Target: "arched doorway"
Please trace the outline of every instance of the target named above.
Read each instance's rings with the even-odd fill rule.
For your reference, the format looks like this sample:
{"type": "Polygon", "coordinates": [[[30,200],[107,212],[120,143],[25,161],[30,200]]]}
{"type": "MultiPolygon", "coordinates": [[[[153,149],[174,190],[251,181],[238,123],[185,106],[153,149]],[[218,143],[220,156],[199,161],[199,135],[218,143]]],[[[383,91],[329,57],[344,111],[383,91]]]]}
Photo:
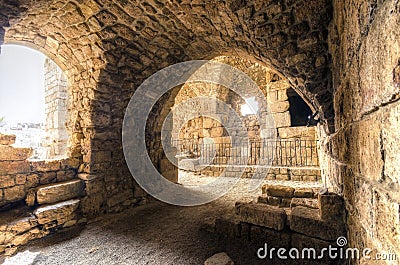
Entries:
{"type": "Polygon", "coordinates": [[[67,153],[68,136],[66,127],[68,100],[67,85],[67,80],[63,72],[57,64],[40,52],[30,48],[20,45],[3,45],[0,57],[1,76],[0,80],[1,105],[0,103],[1,133],[16,135],[16,141],[15,146],[20,147],[28,147],[33,149],[31,159],[41,160],[46,159],[60,159],[66,157],[67,153]]]}

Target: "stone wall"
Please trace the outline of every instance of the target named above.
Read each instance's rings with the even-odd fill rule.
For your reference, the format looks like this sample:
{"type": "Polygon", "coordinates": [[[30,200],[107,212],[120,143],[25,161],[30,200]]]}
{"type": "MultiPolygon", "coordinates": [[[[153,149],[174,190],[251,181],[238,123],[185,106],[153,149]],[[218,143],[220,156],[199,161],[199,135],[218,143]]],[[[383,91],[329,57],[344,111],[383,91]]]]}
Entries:
{"type": "MultiPolygon", "coordinates": [[[[400,109],[399,97],[400,33],[398,29],[400,22],[400,1],[377,1],[339,0],[334,2],[334,18],[330,28],[330,49],[333,61],[334,77],[335,132],[326,139],[323,147],[325,155],[323,161],[324,174],[331,180],[332,189],[344,194],[347,213],[347,221],[350,245],[362,248],[367,247],[381,253],[396,253],[400,258],[400,193],[399,178],[400,166],[398,162],[400,153],[399,143],[400,109]]],[[[373,264],[360,259],[359,264],[373,264]]],[[[374,261],[374,264],[385,264],[385,261],[374,261]]]]}
{"type": "MultiPolygon", "coordinates": [[[[335,194],[329,194],[321,195],[313,188],[296,188],[278,185],[273,186],[263,186],[262,195],[258,197],[257,201],[248,202],[244,201],[237,202],[235,206],[235,214],[216,219],[214,224],[207,228],[208,232],[215,232],[220,235],[222,240],[240,240],[245,244],[250,244],[263,248],[266,243],[268,249],[264,259],[269,263],[282,263],[282,259],[276,258],[275,252],[269,256],[273,251],[281,248],[290,249],[295,248],[301,252],[311,248],[315,250],[315,254],[304,254],[303,259],[299,258],[301,264],[347,264],[346,261],[340,259],[339,255],[329,257],[326,250],[330,247],[336,247],[336,239],[344,234],[345,227],[343,221],[343,198],[335,194]]],[[[257,253],[262,258],[264,251],[257,253]]],[[[283,257],[287,254],[282,252],[283,257]]],[[[289,251],[294,255],[294,251],[289,251]]]]}
{"type": "MultiPolygon", "coordinates": [[[[196,107],[194,102],[186,108],[179,107],[181,103],[196,97],[210,97],[226,103],[241,116],[243,124],[234,124],[233,128],[245,128],[250,141],[259,141],[269,137],[270,133],[269,128],[261,128],[256,115],[241,115],[241,105],[245,104],[245,100],[228,88],[219,85],[200,82],[193,82],[182,85],[174,98],[170,98],[169,102],[175,101],[173,108],[179,108],[179,111],[174,111],[173,126],[185,124],[182,128],[175,128],[175,131],[180,131],[179,135],[172,135],[173,139],[181,144],[183,149],[189,153],[190,158],[195,158],[192,148],[199,149],[196,143],[201,143],[203,138],[212,138],[219,148],[231,143],[228,133],[221,123],[208,117],[199,117],[188,121],[196,107]]],[[[213,59],[214,61],[224,63],[243,71],[256,83],[266,97],[270,110],[263,105],[259,106],[258,114],[262,116],[269,115],[273,116],[277,138],[290,141],[298,139],[313,141],[317,140],[315,127],[291,127],[291,120],[290,105],[288,97],[289,82],[274,71],[255,62],[233,56],[222,56],[213,59]]],[[[264,173],[268,179],[289,180],[300,180],[315,181],[321,179],[319,168],[318,154],[315,149],[311,155],[308,149],[300,153],[295,151],[293,146],[293,155],[296,153],[294,160],[305,160],[305,156],[312,156],[314,169],[290,170],[286,168],[280,169],[286,173],[279,174],[279,168],[271,170],[270,174],[264,173]]],[[[212,176],[219,176],[224,169],[230,157],[224,153],[230,152],[229,146],[223,150],[217,150],[216,164],[222,164],[222,166],[214,165],[196,173],[212,176]]],[[[244,176],[250,176],[255,169],[250,167],[245,170],[244,176]]],[[[241,130],[232,129],[232,136],[238,135],[241,130]]],[[[286,149],[282,151],[283,156],[292,151],[286,150],[288,146],[281,147],[286,149]]],[[[209,106],[208,111],[217,113],[213,106],[209,106]]],[[[258,158],[251,156],[249,162],[254,163],[258,158]]],[[[162,115],[157,117],[162,120],[162,115]]],[[[200,150],[196,150],[197,156],[200,150]]],[[[259,104],[262,101],[258,99],[259,104]]]]}
{"type": "MultiPolygon", "coordinates": [[[[46,162],[44,161],[31,161],[27,160],[32,153],[32,149],[28,148],[16,148],[12,147],[13,141],[9,141],[7,145],[0,145],[0,208],[6,209],[19,202],[26,200],[31,191],[41,185],[70,180],[76,177],[76,172],[79,165],[79,161],[75,161],[71,159],[59,160],[46,162]]],[[[1,136],[2,139],[9,136],[1,136]]],[[[31,206],[29,201],[27,204],[31,206]]]]}
{"type": "MultiPolygon", "coordinates": [[[[84,173],[95,176],[100,186],[108,188],[90,197],[95,201],[92,212],[99,212],[113,208],[121,208],[125,202],[132,199],[132,194],[138,190],[125,163],[121,145],[121,130],[125,109],[134,91],[145,79],[158,70],[175,63],[193,59],[211,59],[224,54],[233,54],[254,60],[271,67],[286,76],[291,84],[299,89],[316,109],[321,109],[321,117],[331,122],[333,117],[329,65],[326,31],[331,14],[331,2],[327,0],[266,2],[261,0],[228,2],[190,1],[175,2],[145,1],[121,1],[117,2],[88,0],[83,2],[50,0],[19,2],[1,1],[0,16],[0,43],[16,43],[26,45],[41,51],[61,67],[69,82],[68,96],[71,100],[68,106],[67,130],[70,137],[68,157],[82,160],[84,173]]],[[[150,153],[159,166],[168,164],[160,153],[150,153]]],[[[149,150],[160,150],[160,142],[150,143],[149,150]]],[[[173,167],[168,165],[168,170],[173,177],[173,167]]],[[[149,117],[152,123],[157,118],[149,117]]]]}
{"type": "Polygon", "coordinates": [[[45,62],[45,105],[46,125],[45,123],[46,138],[43,144],[47,149],[47,158],[52,159],[59,157],[65,156],[67,151],[68,136],[66,128],[67,116],[67,81],[62,71],[52,60],[47,58],[45,62]]]}

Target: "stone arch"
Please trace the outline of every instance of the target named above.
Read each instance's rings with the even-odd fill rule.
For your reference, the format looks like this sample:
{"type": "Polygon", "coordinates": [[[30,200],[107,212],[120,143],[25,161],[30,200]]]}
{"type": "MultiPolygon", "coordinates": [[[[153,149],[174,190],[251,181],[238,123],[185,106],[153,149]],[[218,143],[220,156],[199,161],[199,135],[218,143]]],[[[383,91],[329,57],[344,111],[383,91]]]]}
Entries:
{"type": "Polygon", "coordinates": [[[65,65],[68,78],[72,82],[73,114],[69,123],[73,142],[71,152],[75,158],[82,156],[85,172],[99,175],[114,188],[108,191],[107,207],[113,207],[131,195],[129,173],[126,167],[121,147],[121,130],[124,111],[134,91],[145,79],[158,70],[175,63],[195,59],[206,59],[230,53],[248,57],[271,66],[283,75],[319,110],[328,130],[333,130],[333,115],[330,64],[327,43],[327,30],[332,11],[330,0],[270,1],[257,0],[248,2],[200,1],[163,2],[159,1],[100,1],[90,0],[81,2],[64,0],[54,1],[3,2],[0,11],[0,39],[28,41],[44,48],[46,56],[60,61],[65,65]],[[116,174],[111,168],[122,168],[116,174]],[[115,185],[116,178],[125,180],[115,185]]]}
{"type": "MultiPolygon", "coordinates": [[[[247,74],[259,87],[266,97],[271,113],[275,120],[276,130],[280,147],[295,146],[295,140],[300,140],[303,147],[307,146],[312,153],[307,169],[303,170],[286,170],[284,174],[279,174],[281,165],[275,165],[270,174],[264,174],[270,179],[275,179],[277,174],[281,180],[296,180],[315,181],[321,179],[320,165],[319,161],[317,127],[296,126],[291,125],[291,115],[289,111],[290,106],[287,91],[292,88],[289,82],[283,75],[259,62],[238,57],[222,55],[210,60],[227,64],[247,74]]],[[[179,180],[177,175],[178,169],[169,162],[161,145],[161,127],[170,110],[186,100],[203,96],[214,98],[230,105],[236,112],[240,113],[240,106],[244,103],[244,99],[228,88],[220,85],[201,82],[189,82],[173,89],[162,96],[153,108],[152,113],[148,120],[146,129],[147,151],[152,159],[154,165],[167,179],[179,180]]],[[[197,143],[201,143],[206,138],[212,138],[218,143],[230,144],[226,128],[218,122],[205,116],[187,120],[187,114],[192,112],[188,109],[174,114],[171,127],[180,132],[179,134],[170,135],[174,146],[178,149],[176,154],[184,159],[185,154],[182,150],[191,152],[193,148],[197,150],[197,143]],[[181,128],[175,126],[184,124],[181,128]]],[[[259,122],[254,117],[242,117],[249,133],[249,140],[253,142],[262,141],[269,138],[269,133],[260,129],[259,122]]],[[[223,168],[216,165],[209,168],[200,174],[211,175],[223,168]]],[[[215,161],[225,161],[228,157],[221,155],[215,161]]],[[[260,105],[260,113],[266,111],[265,106],[260,105]]],[[[303,157],[297,157],[292,160],[306,159],[303,157]]],[[[285,149],[281,154],[290,152],[285,149]]],[[[287,164],[287,168],[296,166],[287,164]]]]}

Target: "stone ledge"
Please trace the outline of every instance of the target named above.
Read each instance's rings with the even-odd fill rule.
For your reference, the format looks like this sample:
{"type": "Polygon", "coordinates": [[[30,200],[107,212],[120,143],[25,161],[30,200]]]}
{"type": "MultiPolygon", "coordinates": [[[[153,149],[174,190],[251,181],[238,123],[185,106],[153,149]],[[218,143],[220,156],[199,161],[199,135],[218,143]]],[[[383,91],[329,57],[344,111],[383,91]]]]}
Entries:
{"type": "Polygon", "coordinates": [[[240,220],[240,221],[257,225],[273,229],[279,231],[283,230],[285,226],[287,216],[285,211],[282,209],[264,204],[258,203],[244,203],[246,204],[240,203],[236,203],[235,210],[240,220]]]}
{"type": "Polygon", "coordinates": [[[310,208],[315,209],[319,209],[319,203],[317,199],[303,198],[293,198],[291,202],[290,208],[294,208],[298,206],[301,206],[310,208]]]}
{"type": "Polygon", "coordinates": [[[291,198],[295,195],[294,194],[295,189],[291,187],[278,185],[266,185],[264,186],[263,187],[263,193],[273,197],[278,197],[291,198]]]}
{"type": "Polygon", "coordinates": [[[11,146],[8,146],[0,145],[0,161],[22,161],[27,159],[31,156],[33,151],[32,148],[15,148],[11,146]]]}
{"type": "Polygon", "coordinates": [[[75,200],[71,200],[51,205],[45,206],[43,206],[39,208],[34,211],[34,215],[37,217],[39,225],[40,224],[44,224],[49,223],[53,221],[57,221],[58,224],[66,223],[64,221],[69,218],[70,219],[74,218],[73,217],[73,213],[78,209],[80,203],[80,199],[73,199],[75,200]]]}
{"type": "Polygon", "coordinates": [[[290,207],[292,199],[293,198],[286,198],[276,197],[265,195],[261,195],[260,197],[259,195],[257,202],[260,203],[266,204],[272,206],[277,206],[282,208],[286,207],[290,207]]]}
{"type": "Polygon", "coordinates": [[[74,180],[61,183],[52,184],[42,187],[38,188],[36,196],[37,196],[37,202],[40,204],[49,204],[63,201],[83,196],[85,195],[85,186],[83,180],[74,180]]]}
{"type": "Polygon", "coordinates": [[[293,208],[291,213],[289,217],[290,221],[290,229],[296,232],[312,237],[317,238],[328,241],[334,241],[339,237],[345,235],[344,226],[341,222],[327,222],[322,220],[319,215],[319,210],[300,206],[293,208]]]}

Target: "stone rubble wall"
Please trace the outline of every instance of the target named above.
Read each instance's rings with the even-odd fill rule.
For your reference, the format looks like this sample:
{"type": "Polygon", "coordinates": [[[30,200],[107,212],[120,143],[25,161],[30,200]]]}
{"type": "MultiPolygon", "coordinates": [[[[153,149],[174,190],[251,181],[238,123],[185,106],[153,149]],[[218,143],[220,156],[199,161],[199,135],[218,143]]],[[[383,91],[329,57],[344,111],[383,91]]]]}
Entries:
{"type": "Polygon", "coordinates": [[[45,123],[46,138],[43,144],[47,149],[47,159],[53,159],[57,157],[65,156],[67,152],[68,134],[66,129],[67,115],[67,107],[68,105],[67,100],[68,96],[67,91],[67,81],[62,71],[51,59],[47,58],[45,61],[45,103],[46,125],[45,123]]]}
{"type": "Polygon", "coordinates": [[[68,158],[60,160],[48,160],[42,161],[28,160],[32,153],[32,148],[16,148],[12,146],[15,142],[15,136],[0,134],[0,254],[12,255],[21,246],[32,240],[43,237],[57,230],[86,222],[86,218],[105,211],[109,209],[115,211],[122,211],[122,206],[126,208],[143,202],[143,198],[146,194],[137,188],[134,194],[132,190],[127,193],[112,197],[107,200],[107,205],[103,205],[106,191],[114,187],[105,187],[104,179],[97,175],[84,173],[84,166],[79,159],[68,158]]]}
{"type": "MultiPolygon", "coordinates": [[[[235,214],[228,216],[216,219],[214,224],[208,227],[207,231],[218,233],[223,240],[240,240],[246,243],[250,243],[258,245],[261,247],[268,243],[268,249],[286,248],[288,250],[292,248],[296,248],[301,251],[305,248],[314,248],[319,255],[322,249],[330,246],[335,247],[337,238],[345,235],[345,225],[343,221],[343,198],[335,194],[329,194],[321,195],[317,188],[296,188],[285,186],[274,185],[274,186],[265,185],[262,189],[262,195],[255,201],[251,202],[241,201],[236,203],[235,208],[235,214]]],[[[317,260],[309,263],[316,264],[341,264],[339,259],[331,260],[327,254],[322,260],[317,260]]],[[[308,260],[303,260],[304,264],[308,264],[308,260]]]]}
{"type": "MultiPolygon", "coordinates": [[[[373,249],[373,254],[378,252],[397,254],[397,263],[400,256],[400,172],[399,121],[400,105],[399,101],[400,37],[400,2],[395,0],[381,1],[336,0],[334,4],[335,15],[330,27],[330,51],[333,59],[334,79],[335,133],[326,138],[322,145],[323,151],[322,164],[323,174],[331,180],[331,189],[344,194],[350,246],[362,248],[367,247],[373,249]]],[[[388,261],[374,261],[374,264],[395,264],[388,261]]],[[[357,260],[356,264],[372,264],[364,260],[357,260]]]]}
{"type": "MultiPolygon", "coordinates": [[[[25,200],[31,191],[42,185],[70,180],[76,177],[79,161],[72,159],[68,159],[52,161],[29,161],[28,159],[32,153],[32,149],[28,148],[15,148],[9,145],[14,141],[10,141],[7,145],[0,145],[0,208],[7,208],[14,203],[20,202],[25,200]]],[[[5,136],[1,136],[2,140],[5,136]]]]}

